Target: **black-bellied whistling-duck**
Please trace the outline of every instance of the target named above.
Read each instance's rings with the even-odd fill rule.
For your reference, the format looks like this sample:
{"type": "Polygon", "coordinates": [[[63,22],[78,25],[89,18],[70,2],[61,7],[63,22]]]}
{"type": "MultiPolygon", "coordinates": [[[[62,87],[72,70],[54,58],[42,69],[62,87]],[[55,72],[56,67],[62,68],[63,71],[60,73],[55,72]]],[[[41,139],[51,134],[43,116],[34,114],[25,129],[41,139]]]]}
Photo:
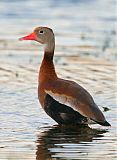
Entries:
{"type": "Polygon", "coordinates": [[[96,122],[101,125],[106,126],[110,126],[110,125],[106,120],[103,114],[96,104],[95,103],[92,97],[85,89],[75,82],[74,81],[66,80],[59,78],[58,77],[55,71],[55,68],[53,62],[53,58],[55,46],[55,39],[53,31],[50,28],[46,27],[38,27],[34,30],[35,31],[27,36],[20,38],[20,40],[34,40],[42,44],[45,44],[44,55],[42,63],[40,68],[39,77],[38,94],[39,100],[45,112],[59,124],[65,125],[74,124],[74,125],[79,124],[86,124],[88,123],[88,119],[90,119],[96,122]]]}

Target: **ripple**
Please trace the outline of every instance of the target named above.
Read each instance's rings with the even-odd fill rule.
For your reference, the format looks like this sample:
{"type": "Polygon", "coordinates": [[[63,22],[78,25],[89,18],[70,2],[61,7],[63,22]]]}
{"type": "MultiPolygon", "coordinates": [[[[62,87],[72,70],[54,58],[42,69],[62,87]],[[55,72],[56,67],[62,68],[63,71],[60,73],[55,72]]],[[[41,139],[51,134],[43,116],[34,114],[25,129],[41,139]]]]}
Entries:
{"type": "Polygon", "coordinates": [[[19,160],[29,159],[46,160],[65,159],[69,160],[78,159],[88,160],[101,159],[105,158],[106,160],[116,159],[116,94],[115,96],[116,90],[116,65],[117,53],[115,37],[116,36],[115,19],[115,13],[116,9],[115,0],[108,0],[104,1],[100,0],[90,1],[83,0],[53,1],[55,0],[38,1],[34,0],[20,1],[5,1],[1,0],[0,3],[0,56],[0,160],[16,159],[19,160]],[[91,122],[90,127],[63,127],[55,126],[56,123],[46,115],[38,102],[37,92],[38,74],[38,70],[43,54],[43,47],[31,42],[23,43],[17,40],[18,38],[33,30],[34,26],[41,25],[51,26],[54,29],[56,37],[56,46],[55,59],[57,73],[60,77],[68,79],[73,79],[89,91],[102,111],[104,111],[104,107],[110,109],[104,113],[104,114],[112,126],[108,128],[92,123],[91,122]]]}

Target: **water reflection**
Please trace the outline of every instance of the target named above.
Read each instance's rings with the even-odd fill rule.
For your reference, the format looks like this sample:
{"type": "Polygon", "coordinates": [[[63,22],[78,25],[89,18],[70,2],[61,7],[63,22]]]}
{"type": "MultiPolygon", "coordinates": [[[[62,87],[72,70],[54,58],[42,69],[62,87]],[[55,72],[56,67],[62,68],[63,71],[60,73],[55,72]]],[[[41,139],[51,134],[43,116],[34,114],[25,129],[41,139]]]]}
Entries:
{"type": "Polygon", "coordinates": [[[116,73],[115,61],[117,57],[116,43],[115,39],[116,33],[115,21],[116,17],[116,4],[115,0],[61,0],[57,1],[53,0],[40,1],[36,0],[1,0],[0,3],[0,60],[0,137],[0,159],[7,159],[21,160],[28,159],[35,160],[35,155],[38,160],[59,159],[81,159],[91,159],[101,160],[104,158],[107,160],[116,159],[116,126],[116,99],[115,95],[116,73]],[[67,128],[55,126],[50,128],[44,128],[44,126],[55,124],[45,113],[39,106],[37,96],[37,78],[38,66],[42,58],[43,49],[36,43],[23,43],[17,40],[21,36],[31,32],[38,25],[50,26],[54,30],[56,37],[56,46],[55,59],[57,72],[60,77],[67,79],[73,79],[89,91],[94,98],[96,103],[100,106],[108,107],[110,110],[104,114],[108,120],[112,125],[108,132],[90,129],[86,127],[80,129],[75,127],[67,128]],[[37,129],[38,126],[42,126],[41,130],[37,129]],[[36,145],[35,142],[35,138],[38,139],[36,145]],[[35,144],[37,147],[37,153],[35,150],[35,144]],[[35,132],[39,134],[37,138],[35,132]]]}
{"type": "MultiPolygon", "coordinates": [[[[67,127],[63,126],[62,127],[58,126],[53,126],[53,127],[41,133],[39,132],[38,138],[36,142],[37,143],[36,160],[50,160],[50,159],[54,160],[57,158],[66,160],[70,159],[69,160],[80,158],[85,158],[87,157],[88,159],[88,153],[90,156],[90,152],[93,156],[92,149],[93,145],[96,145],[92,143],[93,139],[99,139],[104,136],[103,134],[107,132],[106,130],[102,130],[92,129],[90,127],[86,126],[81,127],[77,126],[71,126],[67,127]]],[[[98,149],[99,151],[99,148],[98,149]]]]}

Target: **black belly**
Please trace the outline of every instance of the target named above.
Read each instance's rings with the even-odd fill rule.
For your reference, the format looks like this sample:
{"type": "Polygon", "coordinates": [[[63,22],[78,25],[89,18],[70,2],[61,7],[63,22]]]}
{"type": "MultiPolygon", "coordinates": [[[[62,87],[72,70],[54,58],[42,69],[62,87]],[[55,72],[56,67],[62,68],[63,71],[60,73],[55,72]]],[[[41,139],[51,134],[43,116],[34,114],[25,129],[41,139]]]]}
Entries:
{"type": "Polygon", "coordinates": [[[44,109],[47,114],[59,124],[64,125],[69,125],[73,124],[71,125],[82,124],[86,124],[87,122],[87,118],[83,116],[79,113],[76,111],[75,111],[70,107],[60,103],[55,100],[49,95],[47,93],[45,100],[45,102],[44,109]]]}

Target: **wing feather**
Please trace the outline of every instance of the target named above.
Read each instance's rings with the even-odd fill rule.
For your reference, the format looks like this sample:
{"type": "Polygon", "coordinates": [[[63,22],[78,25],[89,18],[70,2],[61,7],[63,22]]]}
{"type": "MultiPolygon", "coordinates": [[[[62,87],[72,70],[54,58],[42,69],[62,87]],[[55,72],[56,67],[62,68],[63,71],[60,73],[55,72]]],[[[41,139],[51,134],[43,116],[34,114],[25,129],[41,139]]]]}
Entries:
{"type": "Polygon", "coordinates": [[[65,105],[70,107],[75,111],[79,112],[82,115],[88,118],[92,119],[96,121],[103,122],[105,121],[105,118],[103,114],[99,108],[98,107],[93,100],[92,96],[83,88],[81,86],[74,82],[60,79],[59,80],[51,85],[49,86],[52,86],[46,89],[45,88],[45,93],[49,95],[58,102],[65,105]]]}

